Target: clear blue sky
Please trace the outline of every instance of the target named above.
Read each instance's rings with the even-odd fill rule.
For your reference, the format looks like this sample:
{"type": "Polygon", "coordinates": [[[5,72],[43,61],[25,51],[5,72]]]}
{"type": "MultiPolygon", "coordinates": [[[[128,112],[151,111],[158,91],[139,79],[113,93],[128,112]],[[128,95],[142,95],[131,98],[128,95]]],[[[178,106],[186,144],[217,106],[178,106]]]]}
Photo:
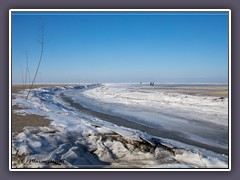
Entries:
{"type": "Polygon", "coordinates": [[[105,12],[67,12],[63,13],[57,12],[53,13],[41,12],[14,12],[12,15],[12,77],[13,83],[22,83],[22,73],[25,77],[26,59],[25,53],[27,50],[29,57],[29,67],[32,80],[39,58],[41,49],[38,40],[40,32],[41,21],[43,20],[45,24],[45,42],[42,62],[37,79],[38,83],[90,82],[147,82],[152,81],[165,83],[169,82],[178,83],[183,83],[204,82],[209,83],[214,82],[227,83],[228,79],[228,12],[137,12],[133,13],[105,12]]]}

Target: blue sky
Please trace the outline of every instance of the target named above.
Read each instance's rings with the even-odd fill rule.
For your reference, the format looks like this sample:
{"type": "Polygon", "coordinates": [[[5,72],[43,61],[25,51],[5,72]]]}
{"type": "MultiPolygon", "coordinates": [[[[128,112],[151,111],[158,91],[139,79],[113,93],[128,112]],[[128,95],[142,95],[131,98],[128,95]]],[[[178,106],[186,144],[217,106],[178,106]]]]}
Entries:
{"type": "Polygon", "coordinates": [[[57,12],[13,12],[12,17],[12,77],[13,83],[22,83],[25,75],[26,63],[26,51],[28,52],[30,73],[32,80],[39,59],[41,48],[38,42],[40,32],[41,20],[45,23],[44,29],[45,41],[43,57],[37,78],[37,83],[92,82],[148,82],[153,81],[163,83],[195,83],[193,82],[208,83],[214,82],[223,83],[227,83],[228,79],[228,16],[227,12],[129,12],[68,12],[63,13],[57,12]]]}

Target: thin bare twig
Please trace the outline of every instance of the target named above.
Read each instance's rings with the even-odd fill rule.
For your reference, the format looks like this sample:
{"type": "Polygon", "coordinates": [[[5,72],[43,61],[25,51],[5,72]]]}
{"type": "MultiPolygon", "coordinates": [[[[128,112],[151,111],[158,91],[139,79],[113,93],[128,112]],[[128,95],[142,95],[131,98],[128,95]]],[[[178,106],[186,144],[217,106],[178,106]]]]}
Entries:
{"type": "Polygon", "coordinates": [[[26,67],[25,80],[25,85],[24,83],[26,89],[27,78],[28,74],[28,52],[26,50],[26,67]]]}
{"type": "Polygon", "coordinates": [[[21,64],[21,68],[22,78],[22,85],[24,85],[24,77],[23,66],[21,64]]]}
{"type": "Polygon", "coordinates": [[[44,25],[42,22],[41,27],[41,40],[40,38],[39,42],[41,45],[41,52],[39,62],[34,76],[33,80],[31,84],[31,86],[26,97],[27,100],[28,98],[28,97],[33,87],[33,85],[37,76],[38,71],[41,63],[43,54],[44,46],[44,25]]]}

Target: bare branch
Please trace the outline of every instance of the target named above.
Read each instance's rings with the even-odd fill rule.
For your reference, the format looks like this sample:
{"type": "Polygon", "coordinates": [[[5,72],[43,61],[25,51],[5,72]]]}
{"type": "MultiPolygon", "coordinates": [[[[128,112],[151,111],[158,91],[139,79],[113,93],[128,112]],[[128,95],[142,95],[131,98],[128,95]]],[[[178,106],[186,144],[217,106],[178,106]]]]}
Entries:
{"type": "Polygon", "coordinates": [[[26,88],[27,79],[28,71],[28,53],[26,49],[26,68],[25,77],[25,81],[24,84],[26,88]]]}
{"type": "Polygon", "coordinates": [[[23,66],[21,64],[21,68],[22,78],[22,83],[24,86],[24,77],[23,66]]]}
{"type": "Polygon", "coordinates": [[[36,79],[38,72],[42,59],[44,48],[44,24],[45,23],[41,22],[41,37],[39,42],[41,46],[41,51],[38,65],[34,76],[33,80],[31,84],[31,86],[26,97],[27,100],[28,98],[28,97],[33,87],[33,85],[36,79]]]}

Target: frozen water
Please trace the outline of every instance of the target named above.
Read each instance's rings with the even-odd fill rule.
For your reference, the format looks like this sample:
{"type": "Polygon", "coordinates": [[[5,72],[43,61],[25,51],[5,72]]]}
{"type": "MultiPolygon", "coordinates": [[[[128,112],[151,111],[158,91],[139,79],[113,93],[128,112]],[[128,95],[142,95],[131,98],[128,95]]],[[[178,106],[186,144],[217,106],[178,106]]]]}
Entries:
{"type": "Polygon", "coordinates": [[[228,152],[228,99],[219,100],[215,97],[199,96],[193,96],[184,94],[177,92],[168,92],[164,90],[144,88],[130,84],[99,84],[97,85],[70,86],[62,87],[50,87],[34,89],[28,100],[25,99],[27,91],[23,91],[16,95],[17,99],[13,99],[12,103],[22,107],[23,109],[15,111],[20,114],[35,114],[44,116],[52,120],[51,127],[25,128],[25,131],[13,137],[13,146],[19,155],[23,155],[27,157],[28,161],[32,163],[31,159],[38,159],[38,167],[48,167],[49,163],[44,162],[49,159],[52,161],[51,168],[58,164],[62,167],[145,167],[170,168],[190,168],[194,167],[207,168],[226,168],[228,163],[228,154],[222,155],[222,152],[228,152]],[[161,149],[155,148],[154,152],[142,151],[140,147],[135,147],[131,141],[140,142],[144,141],[148,142],[150,146],[155,146],[156,136],[159,142],[164,142],[175,149],[181,148],[178,153],[174,155],[161,149]],[[116,137],[116,133],[128,140],[120,140],[116,137]],[[111,117],[107,122],[104,117],[111,117]],[[146,163],[139,163],[140,158],[146,163]],[[131,123],[136,126],[132,129],[131,123]],[[65,101],[67,97],[70,101],[65,101]]]}

